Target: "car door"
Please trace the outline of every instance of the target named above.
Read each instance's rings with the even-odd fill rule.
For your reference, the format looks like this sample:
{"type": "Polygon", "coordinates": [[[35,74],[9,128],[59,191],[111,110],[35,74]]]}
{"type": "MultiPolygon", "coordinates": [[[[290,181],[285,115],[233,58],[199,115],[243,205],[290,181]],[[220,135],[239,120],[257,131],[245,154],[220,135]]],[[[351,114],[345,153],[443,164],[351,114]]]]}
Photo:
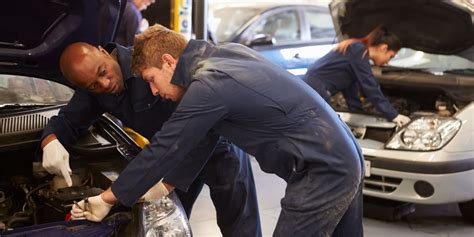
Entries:
{"type": "Polygon", "coordinates": [[[306,43],[299,52],[300,63],[305,66],[299,70],[299,73],[305,74],[307,68],[317,60],[329,52],[334,47],[337,42],[336,33],[332,21],[332,19],[327,7],[305,7],[301,8],[303,19],[303,25],[305,30],[303,35],[303,39],[306,43]]]}
{"type": "Polygon", "coordinates": [[[312,6],[285,6],[271,9],[267,11],[241,34],[242,36],[239,42],[244,44],[258,51],[266,58],[295,75],[301,77],[305,74],[308,66],[318,58],[328,52],[334,39],[335,35],[330,16],[327,10],[314,11],[304,10],[308,8],[312,9],[312,6]],[[313,24],[314,33],[320,33],[316,28],[322,31],[326,31],[326,36],[311,35],[310,28],[313,24]],[[324,23],[317,24],[318,19],[312,18],[327,17],[331,25],[328,30],[326,19],[320,20],[324,23]]]}
{"type": "Polygon", "coordinates": [[[301,63],[298,56],[300,45],[303,40],[301,25],[302,21],[300,13],[297,7],[280,7],[269,10],[264,13],[250,26],[246,30],[243,34],[239,42],[258,51],[266,58],[287,70],[291,70],[301,67],[301,63]]]}

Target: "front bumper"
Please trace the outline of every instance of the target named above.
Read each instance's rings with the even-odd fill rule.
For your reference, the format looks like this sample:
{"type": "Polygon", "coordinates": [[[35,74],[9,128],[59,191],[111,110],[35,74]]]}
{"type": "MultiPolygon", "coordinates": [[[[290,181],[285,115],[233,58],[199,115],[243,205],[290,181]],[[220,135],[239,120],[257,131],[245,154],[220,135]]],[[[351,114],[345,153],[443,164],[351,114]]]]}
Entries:
{"type": "Polygon", "coordinates": [[[395,151],[380,149],[373,149],[363,148],[365,160],[370,162],[370,170],[365,172],[371,175],[365,178],[363,191],[364,195],[399,201],[424,204],[435,204],[454,203],[468,201],[474,199],[474,158],[466,159],[466,153],[449,153],[442,150],[430,153],[420,152],[395,151]]]}

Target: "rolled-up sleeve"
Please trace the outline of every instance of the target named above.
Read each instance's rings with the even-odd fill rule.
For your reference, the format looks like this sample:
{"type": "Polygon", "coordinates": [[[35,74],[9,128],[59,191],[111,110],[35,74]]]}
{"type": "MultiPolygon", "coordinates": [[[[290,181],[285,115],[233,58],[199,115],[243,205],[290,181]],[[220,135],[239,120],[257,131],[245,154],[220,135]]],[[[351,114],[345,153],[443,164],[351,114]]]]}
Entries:
{"type": "MultiPolygon", "coordinates": [[[[169,120],[164,125],[161,130],[154,135],[149,145],[145,147],[139,155],[126,167],[112,186],[112,191],[120,202],[125,205],[129,206],[136,202],[146,191],[164,177],[185,159],[192,159],[187,154],[201,141],[215,124],[217,122],[225,117],[227,109],[218,96],[209,85],[199,80],[196,80],[190,84],[179,105],[169,120]]],[[[185,177],[198,174],[181,174],[185,177]]],[[[196,168],[195,172],[199,172],[196,168]]]]}

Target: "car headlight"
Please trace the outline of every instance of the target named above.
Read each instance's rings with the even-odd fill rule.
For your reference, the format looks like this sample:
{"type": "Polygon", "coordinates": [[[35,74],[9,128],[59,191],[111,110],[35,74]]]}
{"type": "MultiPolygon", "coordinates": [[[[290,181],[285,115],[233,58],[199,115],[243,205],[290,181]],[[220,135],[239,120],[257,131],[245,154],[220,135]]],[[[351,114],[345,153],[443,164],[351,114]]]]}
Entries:
{"type": "Polygon", "coordinates": [[[454,136],[461,126],[461,121],[457,119],[446,117],[421,117],[412,121],[409,125],[397,132],[387,144],[385,148],[390,149],[411,150],[418,151],[430,151],[439,149],[448,143],[454,136]]]}
{"type": "Polygon", "coordinates": [[[173,192],[167,196],[160,199],[144,202],[141,208],[141,219],[143,236],[150,237],[191,237],[192,235],[189,223],[178,199],[175,193],[173,192]]]}

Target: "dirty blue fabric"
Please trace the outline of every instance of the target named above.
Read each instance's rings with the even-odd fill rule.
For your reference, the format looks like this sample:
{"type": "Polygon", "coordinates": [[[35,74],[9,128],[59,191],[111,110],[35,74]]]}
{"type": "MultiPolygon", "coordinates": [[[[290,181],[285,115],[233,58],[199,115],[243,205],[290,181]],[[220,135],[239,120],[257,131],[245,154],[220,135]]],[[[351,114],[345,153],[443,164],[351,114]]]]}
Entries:
{"type": "MultiPolygon", "coordinates": [[[[218,219],[218,224],[224,236],[261,236],[261,230],[258,212],[258,207],[254,180],[248,155],[218,135],[210,133],[200,139],[199,148],[189,154],[189,158],[182,162],[164,177],[164,181],[179,189],[178,195],[187,213],[191,214],[191,209],[204,183],[211,189],[211,198],[215,205],[218,219]]],[[[77,89],[68,105],[61,109],[58,115],[52,118],[43,132],[43,138],[49,134],[54,133],[62,144],[67,147],[77,140],[80,134],[91,125],[105,112],[109,113],[120,119],[124,126],[130,127],[150,140],[169,118],[176,107],[176,103],[153,96],[148,84],[142,79],[133,77],[130,70],[131,60],[131,50],[111,43],[107,48],[111,52],[115,47],[126,87],[120,95],[96,94],[77,89]]]]}
{"type": "Polygon", "coordinates": [[[121,45],[126,46],[132,46],[135,34],[140,33],[140,24],[143,18],[141,13],[134,4],[132,0],[128,0],[125,7],[124,12],[121,18],[120,23],[117,29],[116,37],[115,38],[115,42],[121,45]]]}
{"type": "Polygon", "coordinates": [[[360,91],[366,96],[369,101],[373,103],[377,110],[386,118],[391,121],[399,114],[383,94],[377,81],[372,72],[366,47],[363,43],[357,42],[348,46],[347,51],[343,54],[335,50],[330,52],[315,62],[308,70],[304,78],[306,82],[322,96],[325,100],[329,102],[331,96],[341,91],[350,110],[354,111],[363,112],[363,108],[359,96],[360,91]]]}
{"type": "Polygon", "coordinates": [[[346,211],[344,215],[337,225],[335,230],[332,235],[332,237],[344,237],[349,236],[356,237],[360,237],[364,236],[362,223],[363,215],[363,196],[362,189],[363,191],[362,185],[357,192],[352,202],[346,211]]]}
{"type": "MultiPolygon", "coordinates": [[[[308,85],[277,66],[269,62],[252,50],[244,46],[236,44],[228,44],[221,46],[214,46],[202,41],[191,40],[179,59],[171,83],[185,87],[186,91],[180,103],[170,119],[153,138],[152,145],[147,147],[130,164],[112,186],[112,190],[120,202],[126,205],[131,205],[157,181],[163,177],[197,145],[197,141],[213,130],[255,157],[263,171],[275,174],[288,182],[285,196],[282,200],[282,211],[274,236],[326,236],[332,233],[354,199],[361,185],[363,169],[361,151],[350,130],[327,103],[308,85]],[[289,234],[281,230],[299,230],[289,234]],[[289,214],[298,216],[294,222],[289,214]]],[[[361,218],[345,224],[361,225],[361,218]]]]}

